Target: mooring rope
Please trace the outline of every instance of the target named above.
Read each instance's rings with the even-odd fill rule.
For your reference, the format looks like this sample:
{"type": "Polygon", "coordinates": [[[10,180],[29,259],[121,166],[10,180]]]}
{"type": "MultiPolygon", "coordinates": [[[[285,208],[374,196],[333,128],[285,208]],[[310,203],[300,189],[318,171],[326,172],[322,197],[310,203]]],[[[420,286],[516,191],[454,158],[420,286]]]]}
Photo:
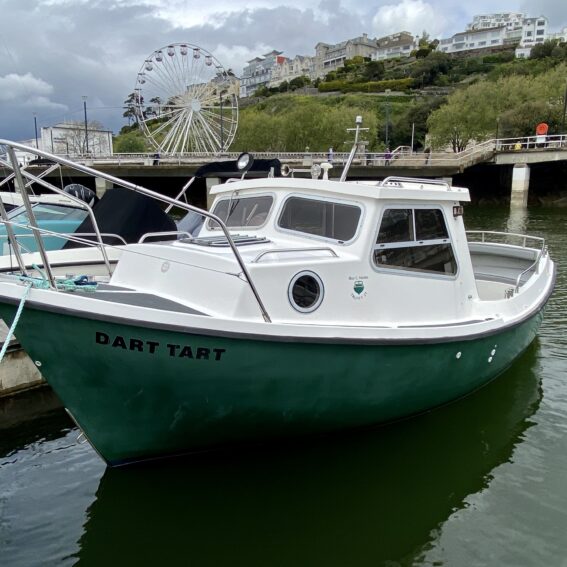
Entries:
{"type": "MultiPolygon", "coordinates": [[[[69,279],[69,278],[56,280],[55,282],[57,290],[66,291],[82,291],[89,292],[96,291],[98,282],[90,281],[86,275],[82,275],[73,279],[69,279]]],[[[50,289],[50,284],[46,275],[37,265],[33,264],[33,268],[42,276],[40,278],[28,276],[20,276],[19,279],[25,283],[29,283],[34,287],[41,289],[50,289]]]]}
{"type": "Polygon", "coordinates": [[[16,314],[12,323],[9,329],[0,353],[0,363],[2,362],[11,340],[14,334],[17,325],[23,310],[24,305],[32,285],[33,284],[29,283],[25,285],[25,290],[23,295],[20,301],[16,314]]]}
{"type": "MultiPolygon", "coordinates": [[[[34,269],[38,271],[41,277],[20,276],[19,279],[25,284],[25,290],[18,307],[16,314],[0,351],[0,363],[2,362],[11,340],[14,334],[30,290],[33,287],[40,289],[49,289],[49,282],[45,274],[37,265],[33,265],[34,269]]],[[[61,279],[55,282],[58,290],[67,291],[77,291],[77,290],[89,292],[95,291],[98,283],[89,281],[88,276],[84,275],[74,279],[61,279]]]]}

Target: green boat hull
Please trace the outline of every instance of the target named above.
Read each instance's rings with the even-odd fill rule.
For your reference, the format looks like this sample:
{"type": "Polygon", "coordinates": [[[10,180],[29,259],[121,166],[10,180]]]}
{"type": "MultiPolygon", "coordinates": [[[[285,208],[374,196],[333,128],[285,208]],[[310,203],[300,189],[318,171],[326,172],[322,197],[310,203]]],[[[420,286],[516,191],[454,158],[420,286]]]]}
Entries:
{"type": "MultiPolygon", "coordinates": [[[[26,307],[15,331],[21,343],[98,452],[111,465],[198,451],[242,442],[259,441],[375,424],[407,417],[460,398],[490,381],[505,369],[533,341],[543,315],[542,310],[520,324],[499,333],[458,341],[433,343],[373,344],[272,340],[255,338],[199,335],[84,318],[26,307]]],[[[0,314],[6,321],[12,321],[16,306],[2,304],[0,314]]]]}

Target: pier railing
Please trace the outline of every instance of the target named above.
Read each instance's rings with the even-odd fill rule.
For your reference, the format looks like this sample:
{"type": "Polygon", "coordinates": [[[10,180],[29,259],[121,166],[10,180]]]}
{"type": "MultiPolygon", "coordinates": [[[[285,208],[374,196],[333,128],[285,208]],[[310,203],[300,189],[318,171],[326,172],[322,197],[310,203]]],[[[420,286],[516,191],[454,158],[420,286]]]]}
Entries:
{"type": "MultiPolygon", "coordinates": [[[[412,168],[444,167],[462,170],[478,163],[492,160],[497,153],[528,152],[538,152],[552,150],[567,150],[567,135],[532,136],[519,138],[508,138],[490,139],[471,146],[460,152],[443,151],[421,152],[414,151],[408,146],[401,146],[389,152],[372,152],[360,151],[355,154],[353,163],[359,166],[376,167],[388,167],[392,166],[412,168]]],[[[164,155],[152,153],[119,153],[104,155],[96,155],[60,156],[88,166],[148,167],[159,166],[193,167],[218,159],[235,160],[240,152],[224,152],[220,155],[206,152],[188,152],[182,154],[164,155]]],[[[254,152],[255,157],[261,159],[278,159],[283,163],[306,166],[316,163],[329,162],[336,166],[345,166],[350,152],[334,152],[332,156],[325,152],[254,152]]]]}

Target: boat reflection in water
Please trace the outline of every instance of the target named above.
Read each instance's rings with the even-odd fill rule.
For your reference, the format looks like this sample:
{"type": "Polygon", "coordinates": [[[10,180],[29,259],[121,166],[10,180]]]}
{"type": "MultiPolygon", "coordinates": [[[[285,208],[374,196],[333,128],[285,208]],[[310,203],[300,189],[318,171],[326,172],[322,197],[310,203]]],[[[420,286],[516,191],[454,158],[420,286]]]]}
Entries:
{"type": "Polygon", "coordinates": [[[516,445],[520,444],[542,397],[536,371],[537,340],[509,371],[473,396],[424,416],[379,429],[305,441],[300,444],[199,456],[124,469],[106,469],[87,517],[84,532],[79,541],[78,564],[141,564],[256,565],[382,565],[381,561],[410,562],[434,541],[442,525],[454,511],[464,507],[466,497],[488,487],[494,467],[511,460],[516,445]]]}

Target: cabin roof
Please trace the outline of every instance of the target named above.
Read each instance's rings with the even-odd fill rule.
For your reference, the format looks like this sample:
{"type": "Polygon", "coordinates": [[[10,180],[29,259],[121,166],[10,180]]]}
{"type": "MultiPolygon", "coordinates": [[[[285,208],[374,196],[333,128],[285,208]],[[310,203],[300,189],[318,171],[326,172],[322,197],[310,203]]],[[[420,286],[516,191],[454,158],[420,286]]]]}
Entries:
{"type": "Polygon", "coordinates": [[[348,197],[381,200],[393,200],[458,201],[469,202],[470,198],[468,189],[418,179],[414,180],[394,181],[379,182],[355,181],[342,182],[333,180],[317,180],[302,178],[279,178],[246,179],[227,183],[212,187],[210,193],[214,195],[230,194],[237,191],[241,194],[248,192],[254,193],[270,191],[280,191],[310,193],[343,199],[348,197]]]}

